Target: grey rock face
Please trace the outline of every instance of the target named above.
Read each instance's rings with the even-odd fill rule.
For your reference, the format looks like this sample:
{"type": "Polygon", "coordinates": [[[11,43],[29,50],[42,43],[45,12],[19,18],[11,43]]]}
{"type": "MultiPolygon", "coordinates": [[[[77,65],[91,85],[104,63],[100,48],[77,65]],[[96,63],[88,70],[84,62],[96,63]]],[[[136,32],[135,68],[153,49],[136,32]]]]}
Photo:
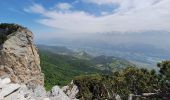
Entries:
{"type": "Polygon", "coordinates": [[[37,99],[42,100],[42,99],[48,97],[46,95],[46,91],[44,87],[39,85],[40,86],[38,86],[33,90],[34,92],[32,96],[37,100],[37,99]]]}
{"type": "Polygon", "coordinates": [[[46,92],[43,86],[38,86],[34,89],[29,89],[26,85],[22,84],[17,84],[17,83],[15,84],[8,81],[10,79],[8,78],[1,79],[0,77],[0,83],[3,83],[3,85],[0,85],[1,86],[0,89],[0,100],[43,100],[45,97],[47,100],[46,92]]]}
{"type": "Polygon", "coordinates": [[[12,81],[8,78],[6,78],[2,80],[0,78],[0,88],[1,88],[5,85],[10,83],[12,81]]]}
{"type": "MultiPolygon", "coordinates": [[[[74,95],[67,96],[59,86],[54,86],[51,91],[50,91],[48,95],[47,96],[47,92],[46,92],[44,87],[39,85],[40,86],[36,86],[36,88],[32,89],[28,87],[24,84],[11,83],[11,80],[8,78],[1,79],[0,77],[0,100],[77,100],[79,99],[73,98],[74,95]]],[[[72,91],[74,90],[74,87],[73,87],[71,92],[73,92],[73,93],[72,93],[69,94],[73,94],[76,93],[72,91]]]]}
{"type": "Polygon", "coordinates": [[[54,86],[51,91],[51,94],[50,99],[53,100],[72,100],[58,87],[60,86],[54,86]]]}
{"type": "MultiPolygon", "coordinates": [[[[3,42],[1,40],[0,45],[0,100],[73,100],[72,97],[73,99],[75,93],[70,93],[69,95],[71,98],[68,97],[59,86],[54,86],[52,89],[48,94],[43,86],[44,84],[44,76],[42,72],[41,71],[39,55],[35,46],[33,43],[33,36],[32,32],[25,28],[20,28],[15,31],[12,31],[14,33],[6,34],[6,29],[1,29],[0,27],[0,36],[4,35],[5,36],[6,36],[3,42]]],[[[74,87],[73,88],[70,92],[74,92],[78,88],[74,87]]],[[[7,31],[10,32],[12,32],[11,31],[7,31]]],[[[2,39],[1,36],[0,39],[2,39]]]]}
{"type": "MultiPolygon", "coordinates": [[[[41,72],[39,54],[38,56],[37,50],[33,43],[33,36],[32,32],[26,29],[21,29],[7,36],[7,39],[4,43],[0,45],[0,77],[2,76],[6,76],[10,77],[11,81],[15,83],[23,83],[29,85],[30,87],[34,87],[38,85],[43,85],[44,83],[44,77],[42,73],[41,72]]],[[[1,32],[0,34],[5,34],[4,31],[0,31],[1,32]]]]}
{"type": "Polygon", "coordinates": [[[78,87],[73,83],[73,81],[68,85],[63,87],[62,89],[65,94],[72,100],[79,100],[75,98],[77,97],[76,96],[79,91],[78,87]]]}
{"type": "Polygon", "coordinates": [[[20,88],[20,85],[18,84],[11,84],[7,85],[4,85],[0,93],[1,96],[5,97],[12,93],[13,92],[20,88]]]}

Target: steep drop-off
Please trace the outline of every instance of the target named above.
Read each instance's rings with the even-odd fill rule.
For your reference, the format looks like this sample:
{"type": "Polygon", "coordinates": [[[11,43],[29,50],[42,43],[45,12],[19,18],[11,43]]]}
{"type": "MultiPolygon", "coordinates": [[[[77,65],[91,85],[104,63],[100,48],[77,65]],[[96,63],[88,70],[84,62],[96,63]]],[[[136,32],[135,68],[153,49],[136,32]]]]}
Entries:
{"type": "Polygon", "coordinates": [[[28,29],[18,25],[14,24],[0,24],[0,34],[1,38],[0,51],[0,77],[10,77],[12,81],[12,82],[19,83],[23,83],[28,85],[29,86],[33,87],[37,85],[43,85],[44,83],[44,77],[42,73],[41,72],[40,61],[39,56],[37,52],[37,50],[34,44],[33,43],[33,36],[32,32],[28,30],[28,29]]]}

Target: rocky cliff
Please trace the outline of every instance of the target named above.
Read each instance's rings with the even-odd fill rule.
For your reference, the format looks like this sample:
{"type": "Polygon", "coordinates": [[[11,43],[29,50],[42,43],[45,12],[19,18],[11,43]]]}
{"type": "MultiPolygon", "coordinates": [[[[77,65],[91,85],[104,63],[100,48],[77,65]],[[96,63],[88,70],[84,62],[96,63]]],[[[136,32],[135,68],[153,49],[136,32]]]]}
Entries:
{"type": "Polygon", "coordinates": [[[0,100],[79,100],[75,98],[76,93],[78,92],[78,88],[72,83],[72,87],[68,88],[68,86],[65,86],[67,90],[67,91],[62,90],[59,86],[54,86],[51,91],[47,92],[44,87],[44,76],[42,72],[41,71],[39,55],[35,46],[33,43],[33,36],[32,32],[25,28],[19,25],[13,24],[0,24],[0,100]]]}
{"type": "Polygon", "coordinates": [[[11,81],[15,83],[23,83],[29,86],[33,87],[39,85],[43,85],[44,83],[44,78],[43,73],[41,73],[40,61],[39,56],[37,52],[37,50],[34,44],[33,43],[33,36],[32,32],[28,30],[28,29],[18,25],[14,24],[0,24],[0,77],[10,77],[11,81]]]}

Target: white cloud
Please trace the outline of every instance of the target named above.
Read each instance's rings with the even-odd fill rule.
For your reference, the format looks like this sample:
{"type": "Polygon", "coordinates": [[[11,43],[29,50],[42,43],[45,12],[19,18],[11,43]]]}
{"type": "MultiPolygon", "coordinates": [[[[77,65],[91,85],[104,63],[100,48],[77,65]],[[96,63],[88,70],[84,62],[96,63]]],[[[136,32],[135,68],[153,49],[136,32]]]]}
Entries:
{"type": "Polygon", "coordinates": [[[28,12],[39,13],[44,14],[46,12],[43,6],[42,6],[38,4],[33,4],[33,6],[28,7],[30,8],[25,8],[24,11],[28,12]]]}
{"type": "Polygon", "coordinates": [[[103,11],[102,13],[101,11],[101,15],[108,15],[109,13],[110,12],[103,11]]]}
{"type": "Polygon", "coordinates": [[[58,11],[54,10],[50,10],[46,9],[42,6],[37,4],[35,4],[26,9],[26,11],[33,12],[39,14],[40,14],[46,18],[42,19],[39,19],[38,22],[45,25],[59,29],[63,30],[63,32],[78,33],[93,33],[102,32],[100,33],[106,32],[119,31],[123,32],[130,31],[140,31],[157,30],[161,30],[170,31],[170,12],[169,14],[170,8],[170,0],[98,0],[102,2],[107,1],[105,2],[114,1],[119,1],[120,6],[116,9],[114,13],[108,14],[104,16],[95,16],[86,12],[82,11],[74,11],[68,10],[64,12],[63,12],[59,10],[58,11]]]}
{"type": "Polygon", "coordinates": [[[116,3],[119,3],[123,1],[124,0],[81,0],[86,3],[91,3],[101,5],[108,5],[116,3]]]}
{"type": "Polygon", "coordinates": [[[72,5],[68,3],[59,3],[56,5],[56,9],[57,8],[61,10],[68,10],[73,7],[72,6],[72,5]]]}

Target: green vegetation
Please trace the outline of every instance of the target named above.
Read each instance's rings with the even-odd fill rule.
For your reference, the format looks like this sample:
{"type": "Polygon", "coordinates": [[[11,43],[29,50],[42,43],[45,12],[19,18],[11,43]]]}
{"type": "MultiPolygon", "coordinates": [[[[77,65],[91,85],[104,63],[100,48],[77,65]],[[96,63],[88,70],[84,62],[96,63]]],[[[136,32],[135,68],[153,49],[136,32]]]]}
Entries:
{"type": "Polygon", "coordinates": [[[5,43],[3,42],[7,40],[7,36],[2,34],[1,36],[0,34],[0,45],[3,43],[5,43]]]}
{"type": "MultiPolygon", "coordinates": [[[[63,86],[69,84],[76,76],[83,75],[87,75],[96,73],[101,74],[112,74],[112,70],[114,69],[114,66],[110,66],[109,64],[114,64],[112,63],[119,64],[115,62],[117,61],[115,60],[114,62],[112,58],[107,59],[103,62],[98,62],[98,60],[103,59],[102,56],[97,57],[97,60],[96,58],[82,59],[84,57],[79,58],[75,57],[75,56],[58,54],[49,52],[45,50],[40,50],[40,54],[41,64],[42,70],[45,75],[45,86],[47,89],[48,90],[55,85],[58,85],[63,86]],[[99,68],[98,65],[101,65],[99,68]]],[[[122,62],[125,62],[123,61],[118,63],[121,65],[122,62]]],[[[128,65],[126,64],[128,63],[124,64],[124,67],[128,65]]],[[[120,68],[116,68],[116,70],[118,69],[120,68]]]]}
{"type": "Polygon", "coordinates": [[[134,66],[135,66],[135,65],[126,60],[120,58],[109,56],[109,57],[102,55],[97,57],[96,57],[92,59],[92,62],[94,62],[96,67],[97,68],[101,70],[106,70],[112,72],[112,73],[116,71],[124,69],[125,67],[134,66]]]}
{"type": "Polygon", "coordinates": [[[108,98],[107,90],[105,86],[105,82],[104,84],[105,81],[103,79],[105,78],[97,74],[95,76],[94,74],[92,75],[79,76],[75,78],[74,82],[79,88],[80,89],[78,95],[77,93],[77,98],[83,100],[91,100],[95,99],[100,100],[104,100],[108,98]]]}
{"type": "Polygon", "coordinates": [[[42,52],[41,50],[40,54],[41,64],[42,70],[45,75],[45,86],[47,90],[51,89],[54,85],[58,85],[62,86],[66,85],[72,81],[70,80],[73,80],[75,76],[88,74],[95,73],[101,73],[103,72],[95,68],[91,67],[92,65],[92,63],[87,60],[84,60],[78,59],[74,57],[65,55],[61,55],[48,52],[42,52]]]}
{"type": "Polygon", "coordinates": [[[154,70],[149,71],[145,69],[138,69],[134,67],[130,67],[126,68],[127,69],[120,71],[122,72],[115,72],[113,76],[114,76],[113,79],[113,87],[117,87],[112,89],[114,90],[112,91],[114,91],[118,94],[123,98],[127,98],[127,96],[131,93],[137,95],[144,93],[153,93],[157,92],[154,90],[159,90],[159,88],[161,87],[160,80],[159,74],[158,76],[154,70]]]}
{"type": "Polygon", "coordinates": [[[160,68],[160,72],[166,79],[166,80],[170,81],[170,61],[163,61],[162,63],[158,63],[158,67],[160,68]]]}
{"type": "MultiPolygon", "coordinates": [[[[162,63],[158,63],[158,67],[160,72],[156,72],[155,70],[149,70],[142,68],[140,69],[136,67],[132,64],[125,60],[118,58],[102,56],[94,57],[95,58],[89,57],[85,57],[89,59],[82,59],[81,54],[80,57],[79,57],[71,55],[64,55],[67,53],[62,54],[52,53],[45,50],[41,50],[40,54],[42,71],[45,75],[45,86],[47,90],[51,89],[54,85],[58,85],[63,86],[69,84],[74,78],[74,83],[78,86],[79,90],[80,90],[76,97],[80,99],[81,100],[101,100],[110,99],[112,100],[117,94],[124,100],[126,100],[129,95],[130,94],[141,95],[139,94],[146,93],[169,93],[170,91],[170,61],[163,61],[162,63]]],[[[162,100],[161,96],[160,98],[153,99],[156,100],[162,100]]]]}
{"type": "Polygon", "coordinates": [[[162,80],[162,84],[161,91],[165,93],[170,93],[170,61],[164,61],[160,63],[158,63],[158,67],[160,68],[160,71],[159,71],[161,75],[162,80]]]}
{"type": "MultiPolygon", "coordinates": [[[[124,61],[125,60],[118,59],[116,61],[116,58],[110,57],[101,56],[93,58],[90,55],[85,57],[79,55],[79,57],[72,55],[62,55],[61,53],[57,54],[47,50],[41,49],[40,52],[41,65],[43,73],[45,74],[45,86],[47,89],[48,90],[55,85],[59,85],[62,86],[66,85],[74,79],[74,77],[81,75],[87,75],[96,73],[97,74],[112,74],[112,71],[115,70],[119,70],[125,67],[130,65],[129,63],[124,61]],[[81,59],[83,58],[89,58],[87,59],[81,59]],[[119,69],[118,66],[121,66],[119,69]],[[104,60],[103,62],[100,60],[104,60]]],[[[86,55],[88,55],[87,53],[86,55]]]]}
{"type": "Polygon", "coordinates": [[[93,57],[87,53],[83,51],[82,52],[78,52],[74,53],[74,56],[77,58],[87,60],[89,60],[93,57]]]}
{"type": "MultiPolygon", "coordinates": [[[[170,61],[166,61],[158,64],[160,68],[160,74],[156,73],[156,71],[152,70],[150,71],[146,69],[139,69],[135,67],[128,67],[120,71],[116,71],[113,75],[98,75],[80,76],[76,78],[75,77],[74,83],[79,87],[80,91],[76,97],[82,100],[95,100],[95,99],[99,100],[112,99],[114,98],[114,94],[119,94],[123,100],[125,100],[127,99],[129,94],[132,94],[139,95],[143,93],[169,93],[170,91],[170,83],[169,79],[170,67],[170,61]]],[[[154,100],[161,100],[163,99],[162,97],[158,98],[158,97],[154,100]]]]}
{"type": "Polygon", "coordinates": [[[11,24],[5,23],[1,23],[0,26],[0,32],[3,31],[3,33],[0,33],[0,44],[4,43],[4,42],[7,38],[8,35],[12,34],[18,30],[18,29],[25,28],[17,24],[11,24]]]}

